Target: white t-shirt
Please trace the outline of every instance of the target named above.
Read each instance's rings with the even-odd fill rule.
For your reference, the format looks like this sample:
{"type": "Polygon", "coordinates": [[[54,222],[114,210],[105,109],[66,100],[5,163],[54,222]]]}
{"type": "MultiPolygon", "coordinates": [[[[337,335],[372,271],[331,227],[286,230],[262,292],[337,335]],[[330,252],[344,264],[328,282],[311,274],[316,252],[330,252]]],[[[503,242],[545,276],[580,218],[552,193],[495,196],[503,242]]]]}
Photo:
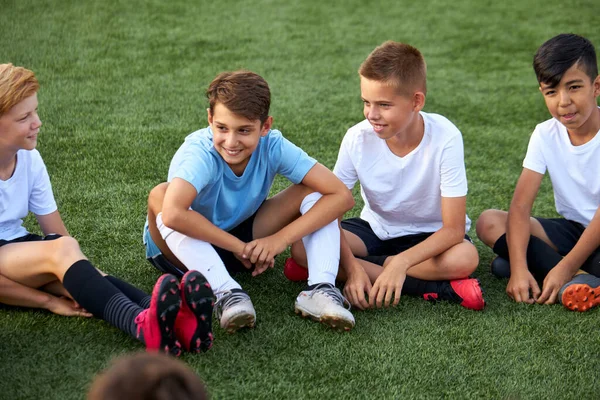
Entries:
{"type": "Polygon", "coordinates": [[[17,164],[12,177],[5,181],[0,180],[0,240],[11,240],[25,235],[29,232],[22,226],[22,220],[30,211],[37,215],[46,215],[58,210],[53,194],[48,174],[44,163],[38,151],[18,150],[17,155],[17,164]]]}
{"type": "MultiPolygon", "coordinates": [[[[461,197],[467,195],[467,182],[464,161],[464,152],[461,132],[447,119],[440,115],[421,112],[424,122],[424,135],[419,145],[404,157],[399,157],[392,153],[386,142],[377,136],[369,122],[365,120],[350,128],[343,139],[334,172],[351,190],[358,179],[361,186],[361,194],[365,204],[360,216],[369,223],[375,234],[383,240],[419,233],[434,232],[442,228],[441,197],[461,197]]],[[[470,227],[470,220],[466,216],[466,232],[470,227]]]]}
{"type": "Polygon", "coordinates": [[[580,146],[575,146],[571,144],[566,127],[557,120],[553,118],[537,125],[530,139],[526,156],[523,162],[523,167],[544,175],[547,169],[553,186],[556,210],[564,218],[578,222],[587,227],[600,205],[600,130],[592,140],[580,146]]]}

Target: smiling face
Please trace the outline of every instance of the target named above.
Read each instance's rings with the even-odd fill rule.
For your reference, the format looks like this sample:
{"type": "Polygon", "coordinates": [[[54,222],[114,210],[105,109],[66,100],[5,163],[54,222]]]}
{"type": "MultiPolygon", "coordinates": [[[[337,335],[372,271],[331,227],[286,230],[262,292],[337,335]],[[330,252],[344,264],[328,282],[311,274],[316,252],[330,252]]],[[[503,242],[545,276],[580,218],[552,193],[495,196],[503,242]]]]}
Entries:
{"type": "Polygon", "coordinates": [[[423,93],[417,92],[411,96],[402,94],[394,87],[379,81],[371,80],[360,76],[361,96],[364,105],[363,110],[365,116],[371,124],[376,134],[382,139],[387,140],[411,134],[419,121],[419,111],[423,108],[424,98],[423,93]]]}
{"type": "Polygon", "coordinates": [[[600,94],[600,75],[593,82],[590,78],[576,63],[565,72],[559,83],[553,87],[544,83],[540,83],[540,90],[544,98],[547,107],[552,116],[565,125],[569,133],[580,134],[578,135],[595,134],[600,128],[600,112],[597,105],[597,98],[600,94]]]}
{"type": "Polygon", "coordinates": [[[217,103],[214,107],[214,112],[208,111],[208,121],[213,133],[213,145],[217,151],[232,170],[238,176],[242,175],[249,161],[252,154],[258,145],[260,138],[268,134],[272,124],[272,117],[268,117],[262,126],[260,120],[250,120],[232,112],[221,103],[217,103]]]}
{"type": "Polygon", "coordinates": [[[15,153],[20,149],[31,150],[36,148],[39,130],[42,124],[37,112],[38,102],[36,93],[18,103],[0,117],[0,151],[15,153]]]}

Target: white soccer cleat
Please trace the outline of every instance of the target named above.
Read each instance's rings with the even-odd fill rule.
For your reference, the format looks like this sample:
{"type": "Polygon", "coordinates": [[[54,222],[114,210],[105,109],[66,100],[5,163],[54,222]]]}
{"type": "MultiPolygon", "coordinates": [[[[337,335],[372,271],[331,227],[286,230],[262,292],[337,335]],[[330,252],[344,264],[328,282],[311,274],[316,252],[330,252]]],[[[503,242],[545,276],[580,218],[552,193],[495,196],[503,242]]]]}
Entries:
{"type": "Polygon", "coordinates": [[[256,314],[251,300],[247,293],[240,289],[233,289],[229,291],[217,293],[217,300],[215,304],[215,311],[220,322],[220,326],[228,333],[233,333],[240,329],[245,327],[252,328],[255,326],[256,314]]]}
{"type": "Polygon", "coordinates": [[[305,317],[309,317],[330,327],[336,329],[348,331],[354,327],[355,323],[354,317],[350,311],[350,304],[335,286],[327,283],[322,283],[317,285],[311,290],[307,290],[300,292],[295,302],[295,312],[305,317]]]}

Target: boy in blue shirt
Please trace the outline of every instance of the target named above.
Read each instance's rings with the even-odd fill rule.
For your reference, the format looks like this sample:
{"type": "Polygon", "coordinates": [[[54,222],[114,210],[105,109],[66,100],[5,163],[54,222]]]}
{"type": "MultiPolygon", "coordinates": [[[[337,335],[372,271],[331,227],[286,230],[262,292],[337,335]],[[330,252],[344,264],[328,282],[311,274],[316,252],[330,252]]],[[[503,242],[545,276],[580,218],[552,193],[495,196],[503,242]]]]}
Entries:
{"type": "Polygon", "coordinates": [[[256,276],[274,266],[274,257],[294,242],[302,239],[307,248],[309,273],[308,288],[300,293],[295,302],[296,312],[322,322],[334,328],[351,329],[354,323],[349,304],[334,285],[339,263],[339,232],[335,218],[355,205],[352,194],[331,172],[282,136],[279,131],[271,129],[273,118],[269,116],[270,90],[265,80],[250,71],[225,72],[216,77],[207,90],[209,127],[190,134],[175,155],[169,169],[168,184],[159,185],[149,196],[148,225],[144,235],[149,259],[157,268],[180,274],[186,269],[199,271],[206,277],[217,297],[216,307],[221,327],[230,332],[255,325],[256,314],[249,296],[228,273],[253,268],[252,275],[256,276]],[[295,185],[266,200],[276,173],[287,177],[295,185]]]}
{"type": "Polygon", "coordinates": [[[600,93],[600,79],[594,47],[589,40],[575,34],[561,34],[545,42],[536,52],[533,64],[543,97],[552,118],[538,125],[531,136],[521,175],[517,183],[509,211],[486,210],[477,221],[477,234],[499,257],[492,262],[492,272],[496,275],[509,278],[506,293],[517,302],[552,304],[559,301],[570,310],[585,311],[600,304],[600,221],[600,134],[600,111],[596,101],[600,93]],[[546,170],[551,178],[557,211],[563,218],[531,218],[530,213],[546,170]]]}

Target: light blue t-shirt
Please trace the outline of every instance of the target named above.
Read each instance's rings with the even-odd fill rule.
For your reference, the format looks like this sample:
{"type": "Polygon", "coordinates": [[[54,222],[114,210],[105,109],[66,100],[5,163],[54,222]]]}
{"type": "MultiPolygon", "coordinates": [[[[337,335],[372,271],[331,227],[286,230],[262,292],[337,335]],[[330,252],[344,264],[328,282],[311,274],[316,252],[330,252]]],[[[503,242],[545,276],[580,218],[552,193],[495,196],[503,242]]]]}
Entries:
{"type": "Polygon", "coordinates": [[[168,182],[175,178],[180,178],[192,184],[199,193],[192,204],[192,209],[201,214],[219,228],[227,231],[235,227],[255,213],[267,197],[276,174],[281,174],[295,184],[300,183],[311,168],[316,164],[316,160],[310,157],[301,149],[283,137],[279,130],[270,130],[268,134],[261,138],[242,175],[236,176],[214,147],[212,130],[208,127],[192,133],[186,137],[185,141],[175,154],[169,167],[168,182]]]}

